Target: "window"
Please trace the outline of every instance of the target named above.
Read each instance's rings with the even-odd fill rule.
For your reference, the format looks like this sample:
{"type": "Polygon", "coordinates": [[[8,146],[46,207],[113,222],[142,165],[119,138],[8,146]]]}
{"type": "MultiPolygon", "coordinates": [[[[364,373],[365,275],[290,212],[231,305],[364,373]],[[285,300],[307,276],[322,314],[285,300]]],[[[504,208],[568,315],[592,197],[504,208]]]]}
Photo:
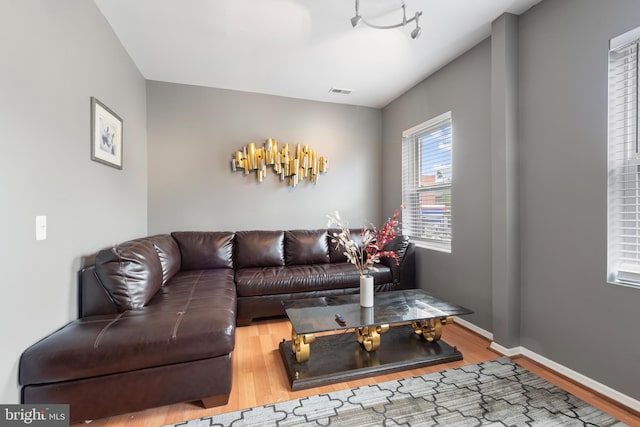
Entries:
{"type": "Polygon", "coordinates": [[[640,39],[640,27],[611,40],[609,54],[609,83],[608,174],[608,281],[614,283],[640,286],[640,156],[638,118],[639,87],[638,82],[638,47],[640,39]]]}
{"type": "Polygon", "coordinates": [[[419,246],[450,252],[452,231],[451,221],[452,171],[452,128],[451,113],[447,112],[404,132],[402,144],[402,170],[403,174],[402,191],[403,214],[402,219],[403,233],[419,246]]]}

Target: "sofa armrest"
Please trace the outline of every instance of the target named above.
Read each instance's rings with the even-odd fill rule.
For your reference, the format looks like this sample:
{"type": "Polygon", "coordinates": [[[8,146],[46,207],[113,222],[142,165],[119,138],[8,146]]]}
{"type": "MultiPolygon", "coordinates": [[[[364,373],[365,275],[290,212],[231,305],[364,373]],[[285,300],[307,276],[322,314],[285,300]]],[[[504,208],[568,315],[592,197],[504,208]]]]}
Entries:
{"type": "Polygon", "coordinates": [[[96,274],[95,265],[90,265],[79,271],[79,318],[94,315],[105,315],[118,313],[117,307],[112,299],[100,281],[96,274]]]}
{"type": "Polygon", "coordinates": [[[407,237],[400,235],[385,245],[384,250],[395,252],[398,256],[397,260],[393,258],[381,258],[380,262],[391,269],[394,284],[399,285],[398,289],[407,289],[416,287],[415,278],[415,245],[409,241],[407,237]]]}
{"type": "Polygon", "coordinates": [[[400,285],[399,289],[412,289],[417,288],[416,273],[415,248],[415,244],[410,242],[409,242],[399,267],[399,281],[400,285]]]}

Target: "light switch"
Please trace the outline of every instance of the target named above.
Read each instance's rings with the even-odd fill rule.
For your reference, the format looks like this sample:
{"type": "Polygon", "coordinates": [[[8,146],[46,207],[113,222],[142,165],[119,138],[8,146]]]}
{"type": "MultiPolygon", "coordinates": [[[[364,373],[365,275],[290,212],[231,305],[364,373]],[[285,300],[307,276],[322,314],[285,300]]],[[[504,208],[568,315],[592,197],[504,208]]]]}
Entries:
{"type": "Polygon", "coordinates": [[[47,231],[47,223],[46,216],[36,216],[36,240],[44,240],[46,239],[47,231]]]}

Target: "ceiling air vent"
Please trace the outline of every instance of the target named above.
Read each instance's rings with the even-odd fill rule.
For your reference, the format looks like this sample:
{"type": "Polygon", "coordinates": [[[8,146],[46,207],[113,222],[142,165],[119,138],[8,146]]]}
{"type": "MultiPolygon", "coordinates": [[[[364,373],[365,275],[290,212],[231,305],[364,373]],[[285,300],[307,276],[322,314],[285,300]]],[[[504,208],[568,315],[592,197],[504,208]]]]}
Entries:
{"type": "Polygon", "coordinates": [[[331,88],[329,91],[329,93],[340,94],[347,95],[351,93],[353,91],[349,89],[339,88],[331,88]]]}

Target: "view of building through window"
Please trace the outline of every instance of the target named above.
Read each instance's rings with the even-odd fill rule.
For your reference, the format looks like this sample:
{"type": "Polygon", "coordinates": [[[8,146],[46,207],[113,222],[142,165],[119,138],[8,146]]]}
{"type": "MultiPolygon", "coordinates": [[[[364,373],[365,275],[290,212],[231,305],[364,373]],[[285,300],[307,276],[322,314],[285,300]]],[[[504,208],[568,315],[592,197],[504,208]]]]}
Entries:
{"type": "Polygon", "coordinates": [[[428,191],[421,192],[421,212],[423,220],[425,238],[438,239],[450,239],[450,219],[451,197],[450,185],[451,181],[451,127],[449,123],[444,126],[422,135],[419,142],[420,148],[420,187],[428,191]],[[444,184],[446,188],[438,188],[444,184]]]}
{"type": "Polygon", "coordinates": [[[439,249],[450,250],[451,236],[451,195],[452,173],[452,130],[450,113],[446,113],[405,132],[403,142],[403,231],[414,240],[427,246],[439,249]]]}

